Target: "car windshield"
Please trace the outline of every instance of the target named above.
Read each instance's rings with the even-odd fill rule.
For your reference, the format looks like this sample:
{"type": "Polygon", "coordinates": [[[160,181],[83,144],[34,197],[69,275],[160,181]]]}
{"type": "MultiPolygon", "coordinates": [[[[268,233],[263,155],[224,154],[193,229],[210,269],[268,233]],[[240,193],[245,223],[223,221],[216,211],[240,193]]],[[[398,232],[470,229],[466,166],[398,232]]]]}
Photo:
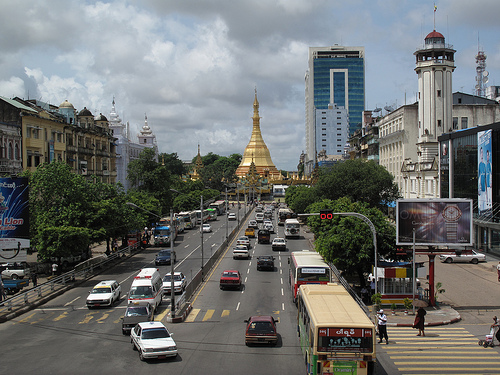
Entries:
{"type": "Polygon", "coordinates": [[[285,242],[284,239],[275,239],[275,242],[278,243],[284,243],[285,242]]]}
{"type": "Polygon", "coordinates": [[[163,257],[170,257],[170,250],[162,250],[164,251],[160,251],[158,255],[158,256],[163,257]]]}
{"type": "Polygon", "coordinates": [[[92,294],[102,294],[111,293],[111,288],[109,287],[97,287],[92,290],[92,294]]]}
{"type": "Polygon", "coordinates": [[[224,272],[223,275],[224,277],[228,277],[237,278],[238,276],[239,275],[235,272],[224,272]]]}
{"type": "Polygon", "coordinates": [[[249,325],[248,330],[249,333],[259,334],[262,334],[274,332],[273,326],[272,326],[271,322],[259,321],[255,322],[251,322],[249,325]]]}
{"type": "Polygon", "coordinates": [[[148,311],[146,307],[147,306],[138,306],[136,307],[128,307],[125,313],[125,316],[146,316],[148,315],[148,311]]]}
{"type": "MultiPolygon", "coordinates": [[[[171,276],[169,275],[165,275],[163,281],[165,282],[167,282],[171,281],[171,276]]],[[[174,273],[174,281],[181,281],[181,276],[179,275],[175,275],[174,273]]]]}
{"type": "Polygon", "coordinates": [[[149,298],[153,296],[152,290],[151,286],[137,286],[131,288],[129,295],[132,298],[149,298]]]}
{"type": "Polygon", "coordinates": [[[149,329],[143,329],[142,334],[142,339],[154,339],[165,338],[169,338],[170,336],[169,332],[164,328],[153,328],[149,329]]]}
{"type": "Polygon", "coordinates": [[[248,241],[248,238],[246,237],[241,237],[237,239],[240,241],[248,241]]]}

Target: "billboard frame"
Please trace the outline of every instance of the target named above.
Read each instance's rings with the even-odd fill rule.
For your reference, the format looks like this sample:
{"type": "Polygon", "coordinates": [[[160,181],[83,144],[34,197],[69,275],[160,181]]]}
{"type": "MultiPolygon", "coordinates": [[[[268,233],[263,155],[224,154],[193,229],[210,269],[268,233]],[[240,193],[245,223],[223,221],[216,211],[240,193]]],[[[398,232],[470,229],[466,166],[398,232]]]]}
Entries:
{"type": "Polygon", "coordinates": [[[396,201],[396,245],[441,246],[458,247],[473,246],[473,199],[449,198],[445,199],[400,199],[396,201]],[[415,244],[413,241],[413,229],[415,229],[415,244]]]}

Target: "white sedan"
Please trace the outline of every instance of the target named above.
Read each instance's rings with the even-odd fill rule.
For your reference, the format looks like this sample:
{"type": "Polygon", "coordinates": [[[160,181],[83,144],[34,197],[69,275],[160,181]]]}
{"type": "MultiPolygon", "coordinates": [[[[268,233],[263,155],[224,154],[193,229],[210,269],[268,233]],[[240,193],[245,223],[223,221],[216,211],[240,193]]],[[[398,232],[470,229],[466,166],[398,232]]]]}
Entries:
{"type": "Polygon", "coordinates": [[[237,245],[233,250],[233,259],[248,259],[250,258],[250,254],[247,247],[243,245],[237,245]]]}
{"type": "Polygon", "coordinates": [[[471,249],[465,250],[455,252],[440,254],[439,258],[442,262],[449,263],[471,263],[476,264],[479,262],[486,262],[486,258],[485,254],[479,253],[471,249]]]}
{"type": "Polygon", "coordinates": [[[236,220],[237,218],[236,214],[234,213],[228,213],[228,217],[227,215],[228,220],[236,220]]]}
{"type": "Polygon", "coordinates": [[[138,323],[131,332],[131,341],[134,350],[138,350],[141,361],[151,358],[155,358],[162,359],[168,357],[175,357],[178,353],[176,343],[172,338],[170,333],[167,329],[164,324],[158,321],[151,321],[138,323]]]}
{"type": "MultiPolygon", "coordinates": [[[[183,273],[179,272],[174,272],[174,292],[177,293],[183,293],[186,287],[187,283],[187,279],[185,275],[183,273]]],[[[170,295],[171,293],[171,273],[168,273],[164,276],[163,281],[163,289],[164,295],[170,295]]]]}
{"type": "Polygon", "coordinates": [[[212,232],[212,229],[210,224],[203,224],[202,229],[203,232],[207,233],[212,232]]]}

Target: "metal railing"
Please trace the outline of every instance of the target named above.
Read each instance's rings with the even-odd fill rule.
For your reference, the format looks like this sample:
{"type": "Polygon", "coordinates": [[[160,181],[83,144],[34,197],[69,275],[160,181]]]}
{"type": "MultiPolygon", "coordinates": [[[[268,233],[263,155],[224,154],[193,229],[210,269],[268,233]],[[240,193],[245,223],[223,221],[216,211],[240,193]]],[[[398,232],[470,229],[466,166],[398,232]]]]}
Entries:
{"type": "Polygon", "coordinates": [[[48,296],[57,291],[63,290],[68,287],[72,286],[78,281],[82,281],[95,275],[95,273],[110,263],[115,262],[122,257],[130,256],[135,250],[139,249],[139,243],[125,248],[107,256],[101,256],[93,258],[79,264],[72,270],[57,276],[53,276],[48,281],[37,286],[8,298],[0,303],[0,313],[10,312],[17,308],[25,307],[34,302],[48,296]]]}

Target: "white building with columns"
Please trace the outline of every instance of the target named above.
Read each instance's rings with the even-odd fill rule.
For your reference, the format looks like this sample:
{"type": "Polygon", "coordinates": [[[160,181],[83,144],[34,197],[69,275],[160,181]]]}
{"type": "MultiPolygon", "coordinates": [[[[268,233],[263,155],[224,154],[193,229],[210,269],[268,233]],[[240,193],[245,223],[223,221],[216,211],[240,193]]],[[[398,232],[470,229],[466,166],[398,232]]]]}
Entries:
{"type": "Polygon", "coordinates": [[[116,112],[114,98],[109,118],[109,127],[117,141],[116,161],[117,175],[116,182],[120,182],[124,187],[125,191],[129,189],[131,185],[127,178],[127,172],[130,161],[137,159],[142,151],[147,147],[155,149],[155,153],[157,158],[158,152],[156,137],[149,126],[147,120],[147,116],[145,116],[145,122],[139,134],[137,134],[137,143],[134,143],[130,138],[130,126],[128,122],[124,124],[116,112]]]}

